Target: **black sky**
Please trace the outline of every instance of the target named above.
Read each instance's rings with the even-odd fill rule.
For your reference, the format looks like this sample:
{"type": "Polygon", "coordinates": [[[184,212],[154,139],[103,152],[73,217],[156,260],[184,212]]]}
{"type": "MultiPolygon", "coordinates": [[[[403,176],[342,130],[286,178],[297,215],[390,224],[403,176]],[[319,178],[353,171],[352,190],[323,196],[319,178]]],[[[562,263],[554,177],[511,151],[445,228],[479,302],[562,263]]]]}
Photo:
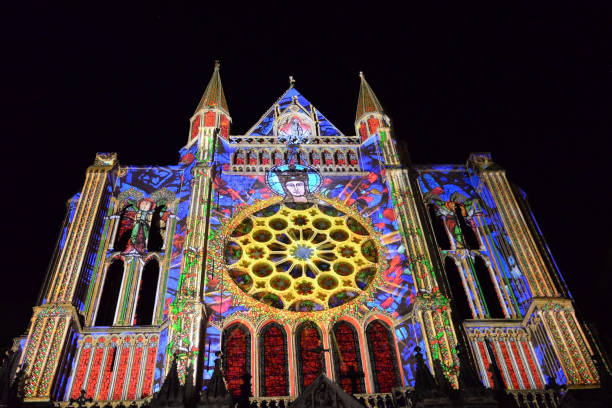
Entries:
{"type": "Polygon", "coordinates": [[[4,176],[3,280],[0,284],[0,306],[4,323],[0,347],[25,330],[65,212],[65,201],[82,187],[85,170],[97,151],[117,151],[123,164],[177,164],[179,148],[187,141],[188,121],[211,75],[214,59],[220,59],[223,83],[233,121],[232,134],[244,133],[287,88],[289,74],[297,78],[296,88],[344,133],[352,133],[361,69],[394,122],[396,137],[407,144],[414,163],[463,163],[471,151],[491,151],[495,160],[507,169],[510,178],[525,190],[557,262],[584,316],[607,331],[605,312],[609,312],[612,266],[612,198],[610,177],[612,122],[612,13],[608,2],[545,3],[537,2],[438,3],[406,5],[399,9],[381,2],[364,2],[315,4],[311,2],[253,2],[249,9],[232,2],[80,2],[45,2],[6,3],[0,13],[3,47],[2,119],[0,129],[5,148],[1,163],[4,176]]]}

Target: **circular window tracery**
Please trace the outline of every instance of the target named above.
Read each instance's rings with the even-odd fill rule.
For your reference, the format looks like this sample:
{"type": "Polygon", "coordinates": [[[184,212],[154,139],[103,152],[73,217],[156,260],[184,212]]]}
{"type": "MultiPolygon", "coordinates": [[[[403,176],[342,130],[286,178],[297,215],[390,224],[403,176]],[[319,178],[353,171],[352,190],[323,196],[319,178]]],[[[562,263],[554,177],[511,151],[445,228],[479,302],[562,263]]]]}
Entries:
{"type": "Polygon", "coordinates": [[[230,277],[243,292],[258,301],[278,309],[301,312],[309,312],[334,308],[358,297],[370,286],[378,270],[379,250],[371,234],[361,221],[335,208],[328,203],[297,205],[293,203],[275,204],[262,209],[252,214],[244,213],[233,229],[228,231],[224,254],[230,277]]]}

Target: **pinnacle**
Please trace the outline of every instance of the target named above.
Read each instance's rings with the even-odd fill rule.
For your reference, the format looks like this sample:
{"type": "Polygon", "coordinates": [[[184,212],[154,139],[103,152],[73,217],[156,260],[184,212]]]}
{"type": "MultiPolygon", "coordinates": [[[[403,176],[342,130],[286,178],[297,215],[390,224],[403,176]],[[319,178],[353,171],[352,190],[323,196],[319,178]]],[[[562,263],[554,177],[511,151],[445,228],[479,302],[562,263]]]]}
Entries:
{"type": "Polygon", "coordinates": [[[383,113],[384,111],[378,99],[369,85],[366,80],[364,73],[360,70],[359,75],[361,80],[356,117],[356,121],[360,120],[363,115],[369,112],[383,113]]]}
{"type": "Polygon", "coordinates": [[[196,112],[200,110],[200,109],[215,108],[223,110],[229,117],[229,111],[222,86],[219,70],[220,70],[220,64],[219,60],[215,60],[215,62],[213,74],[197,107],[196,112]]]}

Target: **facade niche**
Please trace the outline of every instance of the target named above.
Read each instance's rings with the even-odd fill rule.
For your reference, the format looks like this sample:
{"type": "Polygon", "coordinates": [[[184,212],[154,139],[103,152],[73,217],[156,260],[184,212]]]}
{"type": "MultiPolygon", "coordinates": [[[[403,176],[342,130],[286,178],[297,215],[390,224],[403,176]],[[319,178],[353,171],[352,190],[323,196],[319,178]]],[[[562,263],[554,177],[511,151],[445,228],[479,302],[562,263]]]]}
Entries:
{"type": "Polygon", "coordinates": [[[117,251],[122,252],[126,250],[132,232],[133,226],[133,220],[127,216],[128,208],[127,206],[122,210],[119,222],[119,229],[116,238],[114,246],[114,250],[117,251]]]}
{"type": "Polygon", "coordinates": [[[454,300],[454,308],[460,320],[470,319],[474,318],[470,307],[467,293],[462,282],[460,271],[458,269],[455,261],[451,256],[447,256],[444,263],[447,279],[449,284],[452,297],[454,300]]]}
{"type": "Polygon", "coordinates": [[[480,256],[476,254],[474,261],[474,271],[480,287],[484,303],[486,304],[488,311],[489,318],[503,318],[504,314],[497,294],[493,280],[493,277],[484,259],[480,256]]]}
{"type": "Polygon", "coordinates": [[[160,268],[157,259],[153,258],[147,261],[142,271],[138,295],[136,301],[136,309],[133,324],[136,325],[152,325],[155,320],[153,315],[155,307],[160,268]]]}
{"type": "Polygon", "coordinates": [[[120,259],[114,259],[107,269],[106,273],[100,301],[95,321],[95,326],[112,326],[114,322],[115,313],[119,298],[124,269],[124,262],[120,259]]]}
{"type": "Polygon", "coordinates": [[[444,224],[444,220],[436,214],[436,209],[433,203],[428,205],[429,214],[434,232],[436,239],[438,245],[441,250],[451,250],[451,244],[444,224]]]}

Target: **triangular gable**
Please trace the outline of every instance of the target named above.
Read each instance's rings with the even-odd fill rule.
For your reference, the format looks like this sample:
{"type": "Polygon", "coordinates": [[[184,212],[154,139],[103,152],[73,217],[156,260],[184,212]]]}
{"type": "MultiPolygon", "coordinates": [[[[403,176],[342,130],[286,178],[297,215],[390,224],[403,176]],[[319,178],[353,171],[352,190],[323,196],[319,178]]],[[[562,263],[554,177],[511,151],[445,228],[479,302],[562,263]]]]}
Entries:
{"type": "MultiPolygon", "coordinates": [[[[310,115],[312,104],[298,92],[295,88],[291,87],[279,98],[275,104],[270,107],[262,117],[244,136],[273,136],[274,121],[275,117],[274,110],[276,105],[278,105],[281,113],[289,106],[293,98],[297,96],[297,101],[300,107],[303,108],[303,113],[310,115]]],[[[341,132],[315,108],[316,114],[319,124],[321,136],[344,136],[341,132]]]]}

